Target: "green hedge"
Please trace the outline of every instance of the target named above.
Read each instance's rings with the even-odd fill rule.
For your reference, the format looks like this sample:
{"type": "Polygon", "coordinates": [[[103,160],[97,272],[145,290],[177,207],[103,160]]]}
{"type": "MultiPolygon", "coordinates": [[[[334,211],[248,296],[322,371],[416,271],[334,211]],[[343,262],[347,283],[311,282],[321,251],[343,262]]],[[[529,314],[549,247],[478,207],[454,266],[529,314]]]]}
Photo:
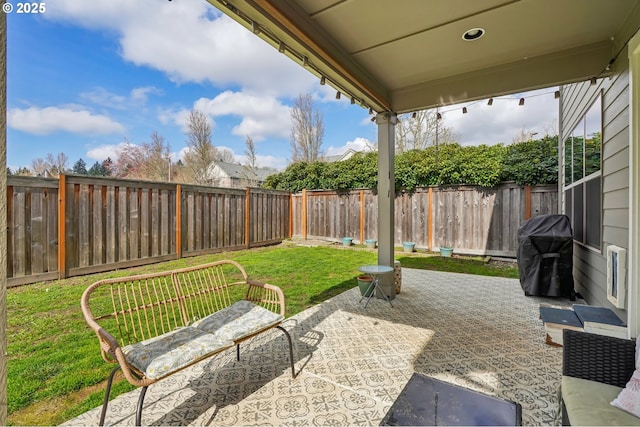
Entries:
{"type": "MultiPolygon", "coordinates": [[[[488,188],[505,181],[514,181],[520,185],[557,184],[558,164],[557,137],[547,137],[543,139],[518,143],[506,146],[502,144],[473,146],[462,146],[456,143],[441,145],[437,148],[432,146],[425,149],[408,151],[395,157],[395,187],[399,190],[411,191],[418,187],[433,185],[476,185],[488,188]]],[[[347,190],[361,188],[377,188],[377,152],[357,154],[347,160],[333,163],[315,162],[311,163],[301,162],[292,163],[285,171],[267,177],[265,187],[295,192],[305,189],[347,190]]]]}

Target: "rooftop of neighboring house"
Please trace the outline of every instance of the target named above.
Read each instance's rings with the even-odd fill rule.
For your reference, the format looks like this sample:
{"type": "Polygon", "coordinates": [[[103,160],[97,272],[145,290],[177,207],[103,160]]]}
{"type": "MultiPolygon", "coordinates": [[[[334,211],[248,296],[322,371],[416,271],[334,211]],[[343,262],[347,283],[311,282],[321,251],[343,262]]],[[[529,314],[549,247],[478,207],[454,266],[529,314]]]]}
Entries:
{"type": "Polygon", "coordinates": [[[330,163],[347,160],[348,159],[358,152],[352,149],[349,149],[340,155],[326,156],[319,158],[319,161],[330,163]]]}
{"type": "MultiPolygon", "coordinates": [[[[244,165],[233,163],[229,163],[217,161],[215,164],[222,171],[227,175],[233,179],[243,179],[247,178],[244,165]]],[[[256,168],[256,179],[259,181],[265,181],[268,176],[273,174],[278,171],[272,168],[256,168]]]]}

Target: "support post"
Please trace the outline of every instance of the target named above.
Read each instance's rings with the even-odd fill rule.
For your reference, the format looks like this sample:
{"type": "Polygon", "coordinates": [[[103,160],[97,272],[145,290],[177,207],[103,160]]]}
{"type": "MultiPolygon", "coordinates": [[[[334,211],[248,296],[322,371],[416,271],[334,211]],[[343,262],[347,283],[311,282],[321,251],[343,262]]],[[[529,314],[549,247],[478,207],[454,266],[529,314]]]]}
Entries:
{"type": "MultiPolygon", "coordinates": [[[[7,224],[7,180],[6,173],[1,173],[0,178],[0,230],[4,230],[0,236],[0,425],[7,425],[8,406],[7,401],[7,304],[6,292],[7,286],[7,234],[6,230],[7,224]]],[[[6,172],[6,97],[7,93],[6,78],[6,71],[7,25],[6,12],[0,18],[0,144],[0,169],[6,172]]]]}
{"type": "MultiPolygon", "coordinates": [[[[394,208],[395,194],[394,160],[395,148],[395,126],[397,122],[397,114],[389,112],[376,114],[376,123],[378,127],[378,264],[393,267],[394,263],[394,224],[395,212],[394,208]]],[[[391,298],[395,298],[395,290],[393,286],[393,275],[388,275],[380,278],[381,285],[385,293],[391,298]]]]}

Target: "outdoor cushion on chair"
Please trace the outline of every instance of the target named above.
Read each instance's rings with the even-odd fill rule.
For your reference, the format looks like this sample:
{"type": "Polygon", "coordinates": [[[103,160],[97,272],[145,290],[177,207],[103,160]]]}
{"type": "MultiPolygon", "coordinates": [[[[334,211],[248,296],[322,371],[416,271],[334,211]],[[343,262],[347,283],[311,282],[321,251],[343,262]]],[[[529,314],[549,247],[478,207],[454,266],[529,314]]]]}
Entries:
{"type": "Polygon", "coordinates": [[[147,340],[123,347],[122,350],[130,364],[134,366],[138,371],[145,374],[149,379],[158,379],[174,372],[220,350],[233,346],[232,342],[191,327],[184,327],[147,340]]]}
{"type": "Polygon", "coordinates": [[[192,326],[200,330],[213,334],[223,340],[236,341],[279,323],[285,317],[245,300],[242,300],[222,310],[216,312],[194,323],[192,326]]]}
{"type": "Polygon", "coordinates": [[[567,410],[571,415],[571,425],[636,425],[640,424],[640,419],[628,413],[611,406],[610,402],[618,396],[622,388],[607,384],[568,376],[563,376],[561,386],[563,399],[565,403],[567,410]]]}

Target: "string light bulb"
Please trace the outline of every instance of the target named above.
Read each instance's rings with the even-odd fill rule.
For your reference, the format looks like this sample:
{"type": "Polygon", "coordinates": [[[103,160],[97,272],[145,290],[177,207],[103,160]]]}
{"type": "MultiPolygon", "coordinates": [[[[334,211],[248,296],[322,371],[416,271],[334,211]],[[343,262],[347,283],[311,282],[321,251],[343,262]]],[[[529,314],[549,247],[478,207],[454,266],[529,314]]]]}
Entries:
{"type": "Polygon", "coordinates": [[[560,91],[558,90],[557,89],[554,93],[554,97],[555,99],[559,99],[560,97],[560,91]]]}
{"type": "Polygon", "coordinates": [[[279,44],[279,45],[278,49],[279,53],[284,53],[285,51],[285,46],[284,42],[280,41],[279,44]]]}
{"type": "Polygon", "coordinates": [[[467,111],[467,107],[463,107],[462,112],[463,114],[467,114],[468,110],[467,111]]]}
{"type": "Polygon", "coordinates": [[[493,103],[493,98],[489,98],[488,102],[487,103],[488,106],[491,106],[493,103]]]}
{"type": "Polygon", "coordinates": [[[351,97],[350,103],[353,104],[355,104],[355,98],[353,97],[351,97]]]}
{"type": "Polygon", "coordinates": [[[417,117],[417,112],[413,112],[411,117],[414,119],[417,117]]]}
{"type": "Polygon", "coordinates": [[[326,83],[326,79],[323,75],[320,80],[320,85],[325,85],[326,83]]]}
{"type": "Polygon", "coordinates": [[[443,119],[442,118],[442,114],[438,112],[436,116],[437,120],[443,119]]]}
{"type": "Polygon", "coordinates": [[[339,100],[341,98],[341,94],[340,91],[337,91],[336,94],[335,99],[339,100]]]}
{"type": "Polygon", "coordinates": [[[520,98],[519,103],[520,106],[523,106],[525,102],[525,98],[523,97],[524,98],[520,98]]]}

